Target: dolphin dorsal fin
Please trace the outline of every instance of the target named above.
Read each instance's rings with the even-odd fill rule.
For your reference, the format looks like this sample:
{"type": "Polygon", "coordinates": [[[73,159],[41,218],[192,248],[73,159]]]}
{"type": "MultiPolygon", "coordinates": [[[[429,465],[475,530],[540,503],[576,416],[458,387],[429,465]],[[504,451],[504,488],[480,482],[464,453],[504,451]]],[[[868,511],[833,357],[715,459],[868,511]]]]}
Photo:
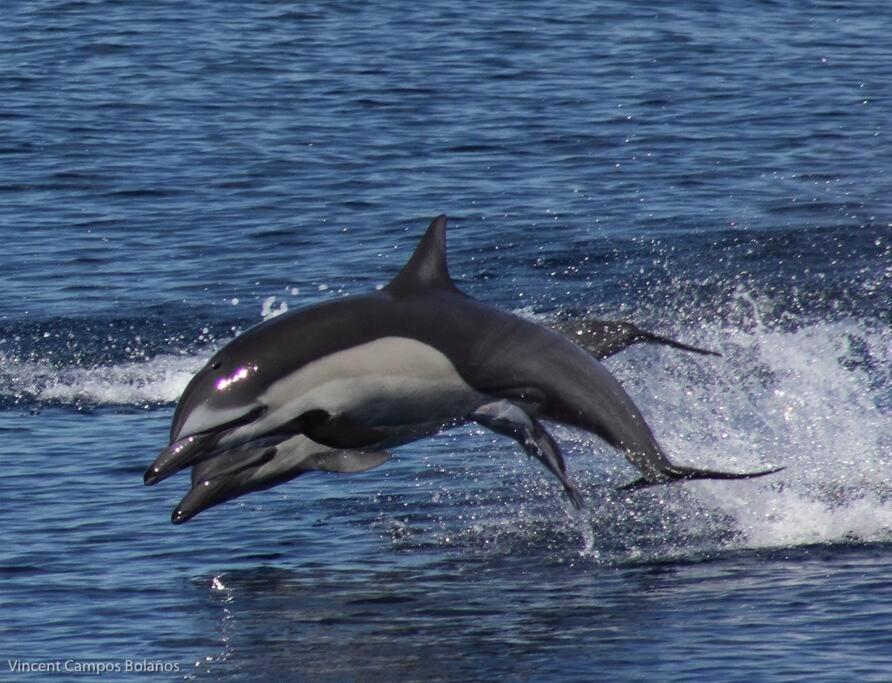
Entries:
{"type": "Polygon", "coordinates": [[[384,289],[395,294],[433,288],[445,289],[458,292],[448,273],[446,251],[446,230],[447,220],[445,215],[440,215],[432,221],[421,241],[404,267],[384,289]]]}

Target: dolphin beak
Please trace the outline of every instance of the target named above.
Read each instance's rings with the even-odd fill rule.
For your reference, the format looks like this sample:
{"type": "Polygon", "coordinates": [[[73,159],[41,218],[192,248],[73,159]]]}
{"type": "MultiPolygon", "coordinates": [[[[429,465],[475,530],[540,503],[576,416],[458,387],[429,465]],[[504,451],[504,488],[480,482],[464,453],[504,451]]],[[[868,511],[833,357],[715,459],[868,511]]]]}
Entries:
{"type": "Polygon", "coordinates": [[[202,475],[196,478],[195,473],[199,468],[193,468],[193,486],[180,502],[171,515],[171,522],[176,525],[185,523],[204,510],[237,497],[254,489],[250,485],[252,474],[275,457],[277,449],[271,448],[265,450],[246,454],[239,452],[235,453],[243,458],[244,462],[232,464],[234,452],[224,453],[212,458],[201,465],[202,475]]]}
{"type": "Polygon", "coordinates": [[[153,485],[165,479],[181,469],[195,463],[211,453],[219,441],[226,433],[254,421],[263,414],[265,408],[261,406],[253,409],[242,417],[218,426],[212,429],[188,436],[175,441],[158,455],[154,462],[144,473],[144,484],[153,485]]]}
{"type": "Polygon", "coordinates": [[[174,510],[171,516],[171,522],[176,525],[184,524],[202,511],[228,499],[225,494],[227,486],[225,480],[205,480],[196,483],[183,498],[174,510]]]}
{"type": "Polygon", "coordinates": [[[215,434],[204,434],[191,436],[178,440],[161,452],[152,465],[144,472],[144,484],[149,485],[154,485],[173,474],[180,469],[193,463],[207,452],[209,446],[217,440],[215,434]]]}
{"type": "Polygon", "coordinates": [[[228,500],[233,496],[226,496],[229,482],[225,479],[205,480],[197,482],[183,498],[173,511],[171,517],[171,522],[176,525],[184,524],[202,511],[228,500]]]}

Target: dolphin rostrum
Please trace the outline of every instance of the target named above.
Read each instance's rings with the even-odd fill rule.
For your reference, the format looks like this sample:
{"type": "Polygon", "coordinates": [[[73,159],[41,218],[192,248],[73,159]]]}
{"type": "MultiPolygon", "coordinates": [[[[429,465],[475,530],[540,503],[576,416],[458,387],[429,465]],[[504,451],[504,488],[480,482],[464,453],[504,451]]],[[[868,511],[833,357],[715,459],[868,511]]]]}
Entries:
{"type": "Polygon", "coordinates": [[[559,478],[572,502],[578,506],[582,498],[568,477],[560,449],[541,424],[542,417],[596,434],[623,453],[643,474],[633,487],[686,479],[739,479],[767,475],[777,469],[745,473],[718,472],[673,464],[664,453],[636,405],[609,372],[591,354],[552,330],[463,295],[449,277],[445,250],[446,218],[442,215],[433,222],[403,270],[381,291],[322,303],[267,320],[241,334],[214,355],[189,383],[175,410],[170,444],[145,473],[145,484],[153,484],[192,464],[226,455],[231,472],[263,464],[264,452],[300,435],[338,453],[353,472],[374,467],[388,458],[384,450],[470,420],[513,438],[559,478]]]}

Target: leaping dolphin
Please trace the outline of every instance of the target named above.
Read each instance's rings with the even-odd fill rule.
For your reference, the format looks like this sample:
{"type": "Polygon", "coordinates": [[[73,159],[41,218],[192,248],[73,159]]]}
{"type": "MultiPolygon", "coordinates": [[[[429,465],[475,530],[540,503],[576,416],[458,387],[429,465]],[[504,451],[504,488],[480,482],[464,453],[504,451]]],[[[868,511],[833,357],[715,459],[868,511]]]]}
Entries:
{"type": "Polygon", "coordinates": [[[238,468],[298,435],[341,453],[354,470],[371,468],[387,459],[383,450],[470,420],[515,439],[560,479],[573,504],[581,505],[581,496],[568,477],[560,449],[538,420],[544,418],[592,432],[622,452],[643,474],[633,487],[686,479],[737,479],[763,476],[777,469],[745,473],[718,472],[673,464],[664,453],[636,405],[609,372],[592,355],[554,331],[468,297],[455,286],[448,274],[445,245],[446,217],[435,218],[409,262],[382,291],[323,303],[270,319],[244,332],[219,351],[191,380],[175,410],[170,443],[144,475],[145,484],[153,484],[190,465],[226,454],[238,468]]]}

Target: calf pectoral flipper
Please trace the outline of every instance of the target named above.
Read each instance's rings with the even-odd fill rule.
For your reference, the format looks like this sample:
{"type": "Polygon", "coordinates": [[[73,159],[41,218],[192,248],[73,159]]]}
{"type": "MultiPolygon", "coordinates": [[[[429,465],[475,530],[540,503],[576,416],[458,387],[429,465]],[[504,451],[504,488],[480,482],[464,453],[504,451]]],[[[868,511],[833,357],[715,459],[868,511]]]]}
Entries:
{"type": "Polygon", "coordinates": [[[584,499],[578,488],[568,477],[564,460],[558,446],[541,424],[518,406],[505,399],[481,406],[468,417],[479,424],[500,434],[510,437],[519,443],[528,455],[537,459],[560,480],[568,497],[576,509],[584,507],[584,499]]]}

